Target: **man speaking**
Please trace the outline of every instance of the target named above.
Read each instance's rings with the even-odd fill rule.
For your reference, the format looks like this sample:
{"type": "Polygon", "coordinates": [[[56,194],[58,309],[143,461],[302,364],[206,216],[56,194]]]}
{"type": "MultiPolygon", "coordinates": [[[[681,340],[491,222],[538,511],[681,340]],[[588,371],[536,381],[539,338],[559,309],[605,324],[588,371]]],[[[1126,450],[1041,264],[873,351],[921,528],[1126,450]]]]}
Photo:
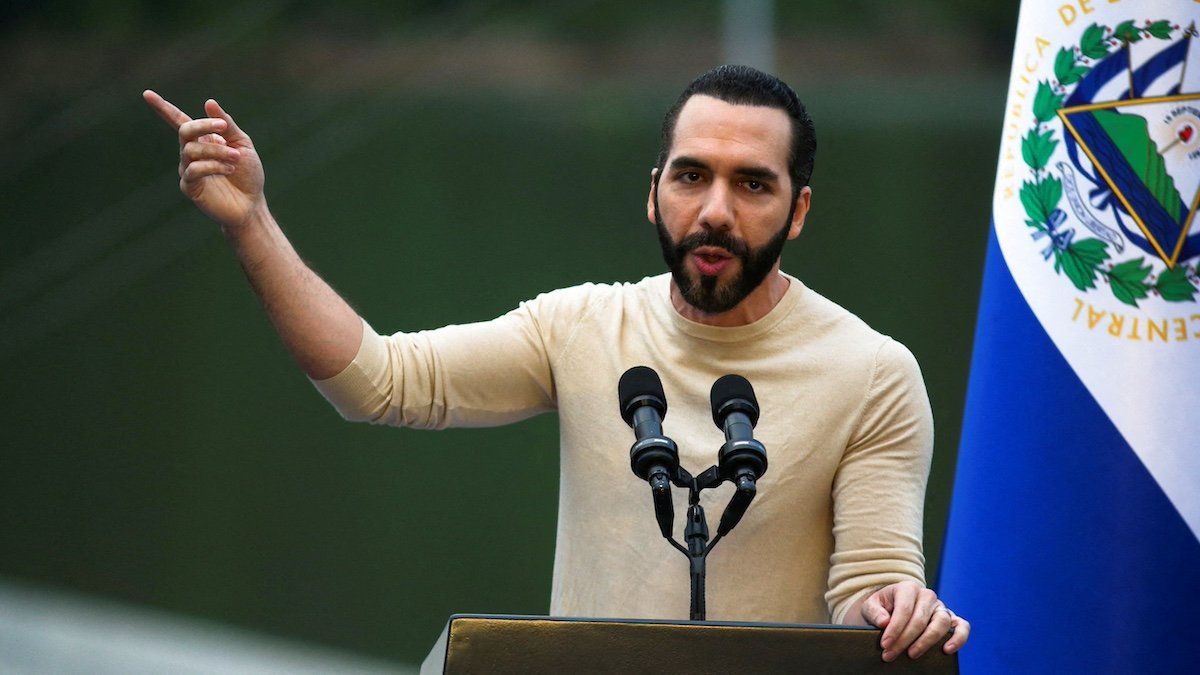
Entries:
{"type": "MultiPolygon", "coordinates": [[[[628,428],[615,404],[616,381],[628,367],[645,364],[660,373],[672,407],[666,430],[678,443],[683,466],[707,466],[725,438],[711,422],[708,392],[714,379],[735,372],[753,381],[762,410],[756,435],[771,451],[771,470],[759,481],[759,496],[726,546],[709,561],[708,610],[720,620],[864,624],[883,627],[883,659],[916,658],[948,635],[944,651],[959,650],[971,629],[923,585],[922,510],[932,446],[932,418],[919,368],[908,350],[780,270],[781,249],[800,234],[810,206],[815,135],[811,119],[791,89],[776,78],[747,67],[721,66],[692,81],[665,117],[657,163],[651,172],[646,216],[656,229],[669,272],[634,284],[588,284],[545,293],[495,320],[406,334],[380,335],[300,259],[269,212],[263,192],[264,173],[251,139],[213,99],[205,103],[207,117],[194,120],[150,90],[143,97],[179,134],[181,190],[220,225],[285,345],[324,396],[348,419],[432,429],[506,424],[555,409],[560,416],[561,468],[558,526],[550,612],[554,615],[678,619],[688,616],[688,590],[677,551],[658,543],[659,534],[644,484],[629,473],[628,428]]],[[[706,508],[726,502],[731,485],[703,494],[706,508]]]]}

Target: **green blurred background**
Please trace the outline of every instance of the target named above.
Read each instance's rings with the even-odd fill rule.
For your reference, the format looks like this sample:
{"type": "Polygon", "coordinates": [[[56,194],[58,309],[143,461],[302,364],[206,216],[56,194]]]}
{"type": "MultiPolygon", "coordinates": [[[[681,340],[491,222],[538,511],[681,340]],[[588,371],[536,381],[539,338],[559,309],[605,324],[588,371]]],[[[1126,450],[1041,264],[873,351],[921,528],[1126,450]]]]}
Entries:
{"type": "MultiPolygon", "coordinates": [[[[726,17],[719,2],[272,2],[211,5],[64,0],[8,3],[1,9],[0,166],[0,369],[5,387],[0,495],[0,576],[112,598],[401,662],[419,662],[450,612],[545,613],[548,609],[557,497],[557,419],[548,415],[504,429],[425,432],[345,424],[285,354],[220,235],[178,192],[174,135],[140,100],[141,89],[153,88],[195,115],[206,97],[217,97],[254,139],[265,163],[268,201],[300,253],[382,333],[492,318],[539,292],[585,281],[635,280],[663,269],[643,206],[662,113],[692,77],[727,58],[726,17]]],[[[924,0],[902,3],[831,1],[778,4],[773,14],[773,70],[796,88],[815,119],[819,138],[812,211],[803,235],[785,250],[784,268],[910,347],[922,365],[938,425],[926,520],[930,578],[936,573],[959,432],[1016,8],[1002,3],[924,0]]]]}

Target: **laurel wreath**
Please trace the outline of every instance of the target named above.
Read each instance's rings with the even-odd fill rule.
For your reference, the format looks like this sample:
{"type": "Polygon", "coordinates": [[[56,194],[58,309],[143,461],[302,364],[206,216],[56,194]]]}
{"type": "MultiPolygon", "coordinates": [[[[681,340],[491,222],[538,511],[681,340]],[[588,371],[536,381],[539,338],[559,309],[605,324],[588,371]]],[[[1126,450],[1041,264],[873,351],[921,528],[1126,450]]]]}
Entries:
{"type": "Polygon", "coordinates": [[[1096,289],[1098,279],[1106,283],[1119,301],[1137,308],[1139,301],[1152,294],[1171,302],[1195,301],[1200,277],[1200,261],[1195,265],[1178,264],[1158,274],[1153,274],[1153,268],[1143,257],[1112,264],[1107,242],[1093,237],[1074,239],[1054,231],[1064,217],[1057,207],[1062,197],[1062,182],[1045,168],[1059,141],[1048,123],[1055,118],[1067,94],[1066,87],[1080,81],[1112,48],[1150,38],[1165,40],[1181,28],[1165,20],[1147,21],[1143,27],[1126,20],[1114,28],[1093,24],[1084,30],[1079,45],[1071,49],[1062,47],[1057,54],[1054,66],[1056,81],[1044,80],[1039,82],[1033,105],[1035,124],[1021,141],[1022,157],[1033,172],[1033,181],[1024,181],[1019,194],[1035,238],[1049,237],[1056,273],[1064,274],[1079,291],[1096,289]]]}

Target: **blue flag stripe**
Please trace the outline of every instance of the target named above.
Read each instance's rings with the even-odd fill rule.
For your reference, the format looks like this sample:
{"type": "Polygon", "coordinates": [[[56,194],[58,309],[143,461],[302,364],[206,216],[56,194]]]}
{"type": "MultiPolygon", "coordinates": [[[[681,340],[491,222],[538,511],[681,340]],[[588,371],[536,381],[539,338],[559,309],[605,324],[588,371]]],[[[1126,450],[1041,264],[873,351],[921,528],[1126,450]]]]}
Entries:
{"type": "Polygon", "coordinates": [[[1053,344],[1023,298],[1006,265],[993,231],[990,237],[956,481],[938,591],[950,606],[974,623],[971,640],[961,656],[964,673],[1194,672],[1200,631],[1194,610],[1200,595],[1200,543],[1053,344]]]}

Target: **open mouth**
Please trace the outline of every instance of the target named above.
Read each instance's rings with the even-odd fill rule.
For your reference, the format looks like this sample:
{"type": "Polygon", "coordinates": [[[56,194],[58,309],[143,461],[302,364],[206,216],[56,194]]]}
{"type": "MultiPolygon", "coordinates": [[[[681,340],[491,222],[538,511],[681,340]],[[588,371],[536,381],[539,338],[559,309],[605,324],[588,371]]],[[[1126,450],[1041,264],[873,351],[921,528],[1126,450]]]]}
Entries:
{"type": "Polygon", "coordinates": [[[706,246],[695,249],[691,252],[693,259],[698,270],[702,275],[715,276],[725,269],[733,261],[733,256],[726,250],[718,247],[706,246]]]}

